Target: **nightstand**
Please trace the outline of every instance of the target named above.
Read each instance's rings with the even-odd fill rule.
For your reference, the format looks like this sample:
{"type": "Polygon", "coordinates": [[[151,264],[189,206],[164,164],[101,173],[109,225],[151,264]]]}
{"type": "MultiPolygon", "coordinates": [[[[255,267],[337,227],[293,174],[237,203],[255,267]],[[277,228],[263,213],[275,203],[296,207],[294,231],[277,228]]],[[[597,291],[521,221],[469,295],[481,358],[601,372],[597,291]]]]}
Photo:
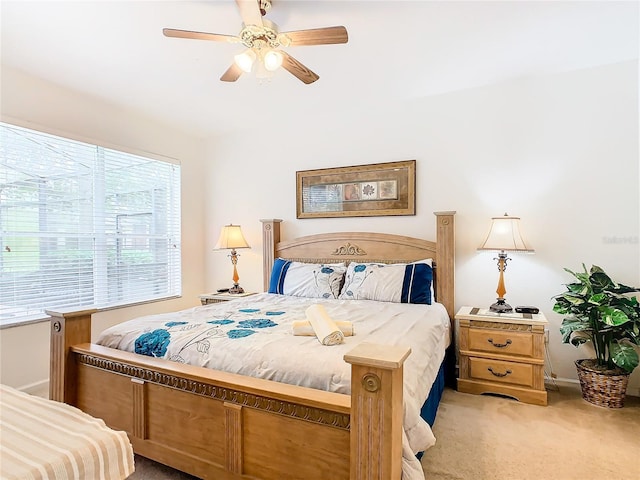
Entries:
{"type": "Polygon", "coordinates": [[[548,322],[543,314],[495,313],[483,308],[462,307],[455,316],[459,326],[459,368],[458,391],[472,394],[491,393],[506,395],[527,403],[547,406],[547,394],[544,383],[545,338],[544,329],[548,322]]]}
{"type": "Polygon", "coordinates": [[[249,296],[257,294],[255,292],[251,292],[238,294],[230,294],[227,292],[222,293],[218,293],[204,294],[199,295],[200,300],[202,305],[206,305],[228,301],[249,296]]]}

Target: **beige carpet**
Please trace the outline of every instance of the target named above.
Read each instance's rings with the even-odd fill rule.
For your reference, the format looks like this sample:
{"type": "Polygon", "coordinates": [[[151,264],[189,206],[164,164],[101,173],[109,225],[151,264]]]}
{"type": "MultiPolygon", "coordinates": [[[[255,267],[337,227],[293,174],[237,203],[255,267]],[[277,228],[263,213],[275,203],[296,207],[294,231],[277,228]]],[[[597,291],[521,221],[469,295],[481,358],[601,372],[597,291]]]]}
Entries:
{"type": "Polygon", "coordinates": [[[627,397],[623,409],[608,409],[591,405],[582,399],[579,388],[562,387],[559,391],[549,391],[549,406],[543,407],[529,405],[503,398],[465,394],[450,390],[445,391],[434,426],[437,444],[425,453],[422,462],[427,480],[471,479],[552,480],[640,480],[640,397],[627,397]]]}
{"type": "MultiPolygon", "coordinates": [[[[425,453],[422,462],[427,480],[530,480],[640,480],[640,398],[628,396],[624,409],[607,409],[594,406],[581,399],[579,388],[562,387],[559,391],[549,391],[549,405],[543,408],[497,397],[463,394],[450,389],[445,390],[434,428],[438,443],[425,453]]],[[[195,478],[136,456],[136,471],[130,480],[190,480],[195,478]]]]}

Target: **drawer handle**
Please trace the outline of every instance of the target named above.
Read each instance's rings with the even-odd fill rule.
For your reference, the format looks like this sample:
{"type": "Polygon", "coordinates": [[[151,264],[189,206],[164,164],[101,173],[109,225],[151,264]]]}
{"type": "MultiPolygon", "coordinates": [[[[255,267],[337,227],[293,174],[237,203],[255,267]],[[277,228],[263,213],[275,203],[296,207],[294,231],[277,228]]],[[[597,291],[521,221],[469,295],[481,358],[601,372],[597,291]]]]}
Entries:
{"type": "Polygon", "coordinates": [[[509,339],[504,343],[502,344],[498,343],[494,343],[493,339],[491,338],[490,337],[487,341],[495,347],[499,348],[503,348],[506,347],[512,343],[513,342],[509,339]]]}
{"type": "Polygon", "coordinates": [[[494,371],[492,367],[488,367],[488,371],[493,375],[497,377],[505,377],[512,373],[512,371],[507,369],[505,373],[501,373],[495,372],[494,371]]]}

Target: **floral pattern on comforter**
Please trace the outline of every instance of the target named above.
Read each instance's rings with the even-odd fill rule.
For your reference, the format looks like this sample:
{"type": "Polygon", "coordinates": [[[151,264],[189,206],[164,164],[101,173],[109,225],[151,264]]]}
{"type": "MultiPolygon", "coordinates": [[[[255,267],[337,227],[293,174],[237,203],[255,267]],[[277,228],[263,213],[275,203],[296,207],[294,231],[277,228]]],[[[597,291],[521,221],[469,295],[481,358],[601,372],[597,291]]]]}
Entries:
{"type": "Polygon", "coordinates": [[[177,312],[142,317],[113,326],[102,333],[96,343],[109,347],[208,368],[338,393],[350,394],[350,365],[343,361],[343,356],[361,342],[407,346],[412,350],[404,365],[404,432],[406,440],[403,445],[403,479],[421,478],[423,470],[413,454],[433,446],[435,440],[429,426],[420,416],[420,409],[427,397],[449,342],[450,321],[442,304],[425,305],[353,300],[312,299],[274,294],[261,294],[226,302],[197,307],[177,312]],[[306,319],[305,311],[311,303],[322,303],[331,319],[353,321],[355,336],[347,337],[342,345],[324,346],[314,337],[292,335],[292,322],[306,319]]]}

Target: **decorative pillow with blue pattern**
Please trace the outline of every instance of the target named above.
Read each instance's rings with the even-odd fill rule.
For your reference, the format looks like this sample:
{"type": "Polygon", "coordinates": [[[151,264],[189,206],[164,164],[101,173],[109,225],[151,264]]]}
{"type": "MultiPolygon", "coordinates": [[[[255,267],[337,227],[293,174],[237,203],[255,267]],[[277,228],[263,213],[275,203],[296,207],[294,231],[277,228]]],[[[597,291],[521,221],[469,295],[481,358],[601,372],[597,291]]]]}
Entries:
{"type": "Polygon", "coordinates": [[[403,264],[367,264],[351,262],[347,270],[345,281],[339,299],[361,299],[401,303],[431,304],[433,299],[432,289],[433,271],[430,262],[403,264]]]}
{"type": "Polygon", "coordinates": [[[311,298],[338,298],[347,268],[344,263],[330,264],[314,264],[298,262],[277,258],[274,263],[268,292],[286,295],[311,298]]]}

